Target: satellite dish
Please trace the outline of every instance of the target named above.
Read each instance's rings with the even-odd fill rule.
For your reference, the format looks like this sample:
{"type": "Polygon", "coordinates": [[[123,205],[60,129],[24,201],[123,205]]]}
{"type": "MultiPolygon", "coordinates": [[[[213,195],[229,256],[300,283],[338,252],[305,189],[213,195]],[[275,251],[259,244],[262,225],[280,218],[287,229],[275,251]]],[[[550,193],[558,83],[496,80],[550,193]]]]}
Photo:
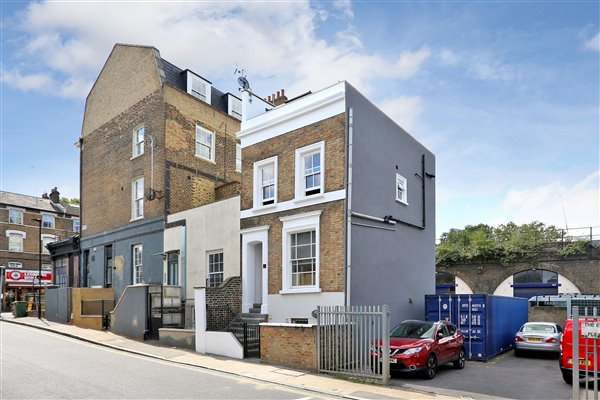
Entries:
{"type": "Polygon", "coordinates": [[[249,89],[249,83],[248,81],[245,77],[241,76],[239,77],[238,78],[238,82],[239,86],[243,89],[249,89]]]}

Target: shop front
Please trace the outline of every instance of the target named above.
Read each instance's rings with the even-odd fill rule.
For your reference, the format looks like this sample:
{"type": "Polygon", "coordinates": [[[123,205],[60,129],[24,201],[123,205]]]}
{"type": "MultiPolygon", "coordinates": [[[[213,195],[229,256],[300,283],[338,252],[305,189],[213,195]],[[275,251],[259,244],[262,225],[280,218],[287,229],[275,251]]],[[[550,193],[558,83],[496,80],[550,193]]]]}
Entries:
{"type": "Polygon", "coordinates": [[[41,307],[44,312],[45,294],[45,286],[52,284],[52,271],[42,270],[40,283],[39,270],[17,269],[5,269],[5,275],[4,300],[5,311],[9,311],[13,301],[25,301],[28,303],[27,308],[28,311],[33,311],[37,309],[38,297],[37,299],[39,289],[40,301],[41,307]]]}

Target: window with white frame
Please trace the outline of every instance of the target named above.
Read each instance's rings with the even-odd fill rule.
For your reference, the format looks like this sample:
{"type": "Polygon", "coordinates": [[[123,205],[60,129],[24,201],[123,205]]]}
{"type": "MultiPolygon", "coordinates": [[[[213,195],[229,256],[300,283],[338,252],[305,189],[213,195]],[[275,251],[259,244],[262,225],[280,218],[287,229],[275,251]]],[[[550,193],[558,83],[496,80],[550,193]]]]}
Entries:
{"type": "Polygon", "coordinates": [[[45,254],[50,254],[49,249],[48,251],[47,245],[56,241],[56,235],[43,234],[41,235],[42,245],[42,253],[45,254]]]}
{"type": "Polygon", "coordinates": [[[277,157],[273,157],[268,159],[260,161],[254,163],[254,207],[261,207],[277,203],[277,157]]]}
{"type": "Polygon", "coordinates": [[[324,176],[323,172],[325,163],[325,143],[323,141],[296,150],[296,163],[295,167],[296,175],[296,191],[295,195],[296,199],[300,199],[324,193],[324,176]]]}
{"type": "Polygon", "coordinates": [[[236,160],[235,169],[237,172],[241,172],[242,168],[242,151],[241,146],[240,144],[236,144],[236,160]]]}
{"type": "Polygon", "coordinates": [[[9,223],[22,225],[23,223],[23,210],[15,209],[10,208],[12,209],[9,209],[9,223]]]}
{"type": "Polygon", "coordinates": [[[8,264],[8,268],[11,269],[21,269],[22,267],[22,263],[20,262],[9,262],[8,264]]]}
{"type": "Polygon", "coordinates": [[[9,246],[8,251],[13,252],[23,252],[23,244],[26,237],[26,233],[21,231],[7,230],[6,235],[9,240],[9,246]]]}
{"type": "Polygon", "coordinates": [[[316,280],[316,230],[312,230],[303,232],[290,233],[290,253],[291,275],[291,287],[315,286],[316,280]]]}
{"type": "Polygon", "coordinates": [[[132,183],[132,219],[136,219],[144,217],[144,177],[139,177],[141,178],[135,179],[132,183]]]}
{"type": "Polygon", "coordinates": [[[217,251],[212,251],[208,253],[208,268],[207,287],[216,287],[220,285],[223,281],[224,276],[223,269],[223,253],[221,249],[217,251]]]}
{"type": "Polygon", "coordinates": [[[196,128],[196,156],[204,158],[211,161],[214,161],[215,134],[209,130],[197,125],[196,128]]]}
{"type": "Polygon", "coordinates": [[[320,239],[319,226],[321,210],[312,212],[279,218],[283,222],[282,231],[282,250],[283,260],[282,293],[307,292],[315,292],[320,291],[319,274],[319,243],[320,239]]]}
{"type": "Polygon", "coordinates": [[[142,255],[143,249],[143,244],[137,244],[132,246],[132,255],[133,277],[133,283],[134,285],[143,283],[143,259],[142,255]]]}
{"type": "Polygon", "coordinates": [[[406,178],[399,174],[396,174],[396,201],[397,201],[403,204],[408,205],[407,198],[407,182],[406,178]]]}
{"type": "Polygon", "coordinates": [[[78,219],[73,219],[73,231],[78,233],[79,231],[80,233],[80,220],[78,219]]]}
{"type": "Polygon", "coordinates": [[[42,217],[42,226],[43,228],[47,228],[54,229],[55,227],[55,216],[50,214],[43,214],[42,217]]]}
{"type": "Polygon", "coordinates": [[[136,128],[133,133],[132,153],[132,157],[136,157],[140,155],[144,154],[144,144],[145,130],[144,125],[140,127],[136,128]]]}

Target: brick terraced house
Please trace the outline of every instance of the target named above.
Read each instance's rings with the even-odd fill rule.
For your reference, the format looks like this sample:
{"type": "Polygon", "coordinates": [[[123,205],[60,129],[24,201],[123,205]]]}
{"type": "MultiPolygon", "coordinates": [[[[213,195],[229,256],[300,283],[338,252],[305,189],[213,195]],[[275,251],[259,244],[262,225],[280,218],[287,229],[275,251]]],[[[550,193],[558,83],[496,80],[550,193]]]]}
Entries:
{"type": "Polygon", "coordinates": [[[435,156],[383,113],[348,83],[341,82],[328,88],[289,100],[281,93],[273,96],[276,106],[265,112],[264,104],[248,90],[242,92],[243,118],[239,134],[242,148],[242,184],[241,207],[243,310],[268,314],[270,323],[316,323],[313,311],[320,305],[390,305],[392,323],[409,318],[423,318],[424,294],[435,292],[435,210],[435,156]]]}
{"type": "MultiPolygon", "coordinates": [[[[182,70],[162,58],[154,47],[116,44],[87,97],[80,143],[81,156],[82,254],[82,273],[87,287],[113,287],[117,300],[129,285],[150,284],[181,285],[183,299],[188,286],[203,286],[209,276],[215,285],[229,276],[239,275],[239,240],[234,248],[226,244],[205,250],[207,254],[192,254],[179,247],[190,241],[203,241],[187,225],[186,237],[180,240],[189,213],[167,223],[167,216],[202,207],[239,196],[241,147],[235,133],[239,130],[241,115],[241,100],[231,94],[219,91],[208,80],[188,69],[182,70]],[[177,243],[164,251],[164,230],[177,227],[177,243]],[[195,261],[193,274],[185,268],[191,257],[195,261]]],[[[217,209],[227,214],[239,215],[239,201],[232,201],[217,209]]],[[[233,236],[239,236],[239,221],[235,221],[233,236]]],[[[214,229],[230,229],[226,226],[215,226],[214,229]]]]}
{"type": "MultiPolygon", "coordinates": [[[[2,231],[0,235],[0,265],[4,266],[2,310],[9,310],[11,301],[27,301],[35,304],[39,284],[40,250],[41,246],[42,282],[42,297],[44,294],[44,286],[51,284],[60,284],[69,279],[69,271],[66,267],[53,270],[51,262],[51,256],[47,246],[51,243],[69,238],[77,234],[79,227],[79,207],[60,203],[60,194],[55,187],[49,195],[38,197],[0,191],[0,226],[2,231]]],[[[71,278],[77,273],[76,268],[72,273],[71,278]]]]}

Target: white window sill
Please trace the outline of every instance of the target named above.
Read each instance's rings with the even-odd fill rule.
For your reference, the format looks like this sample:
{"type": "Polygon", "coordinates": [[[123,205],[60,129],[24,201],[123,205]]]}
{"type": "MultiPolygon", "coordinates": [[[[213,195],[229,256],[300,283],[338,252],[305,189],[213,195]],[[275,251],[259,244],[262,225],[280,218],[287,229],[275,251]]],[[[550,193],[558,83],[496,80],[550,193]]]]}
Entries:
{"type": "Polygon", "coordinates": [[[130,219],[130,222],[132,222],[140,220],[144,218],[144,216],[140,216],[142,217],[138,217],[130,219]]]}
{"type": "Polygon", "coordinates": [[[410,203],[397,199],[395,201],[401,204],[408,206],[409,204],[410,203]]]}
{"type": "Polygon", "coordinates": [[[145,154],[143,153],[141,153],[137,155],[134,155],[129,159],[132,160],[142,156],[143,155],[145,154]]]}
{"type": "Polygon", "coordinates": [[[293,288],[283,289],[279,291],[279,294],[285,294],[283,295],[290,294],[297,294],[316,293],[320,293],[322,292],[321,288],[317,287],[308,287],[304,288],[293,288]]]}
{"type": "Polygon", "coordinates": [[[320,199],[325,197],[325,194],[322,192],[317,194],[307,196],[297,197],[294,199],[294,203],[299,203],[308,202],[316,199],[320,199]]]}
{"type": "Polygon", "coordinates": [[[266,210],[274,209],[277,208],[277,204],[275,201],[275,203],[267,205],[256,207],[252,208],[251,211],[255,213],[262,212],[263,212],[266,210]]]}
{"type": "Polygon", "coordinates": [[[207,158],[197,154],[195,154],[195,157],[200,159],[211,163],[216,164],[216,162],[212,159],[207,158]]]}

